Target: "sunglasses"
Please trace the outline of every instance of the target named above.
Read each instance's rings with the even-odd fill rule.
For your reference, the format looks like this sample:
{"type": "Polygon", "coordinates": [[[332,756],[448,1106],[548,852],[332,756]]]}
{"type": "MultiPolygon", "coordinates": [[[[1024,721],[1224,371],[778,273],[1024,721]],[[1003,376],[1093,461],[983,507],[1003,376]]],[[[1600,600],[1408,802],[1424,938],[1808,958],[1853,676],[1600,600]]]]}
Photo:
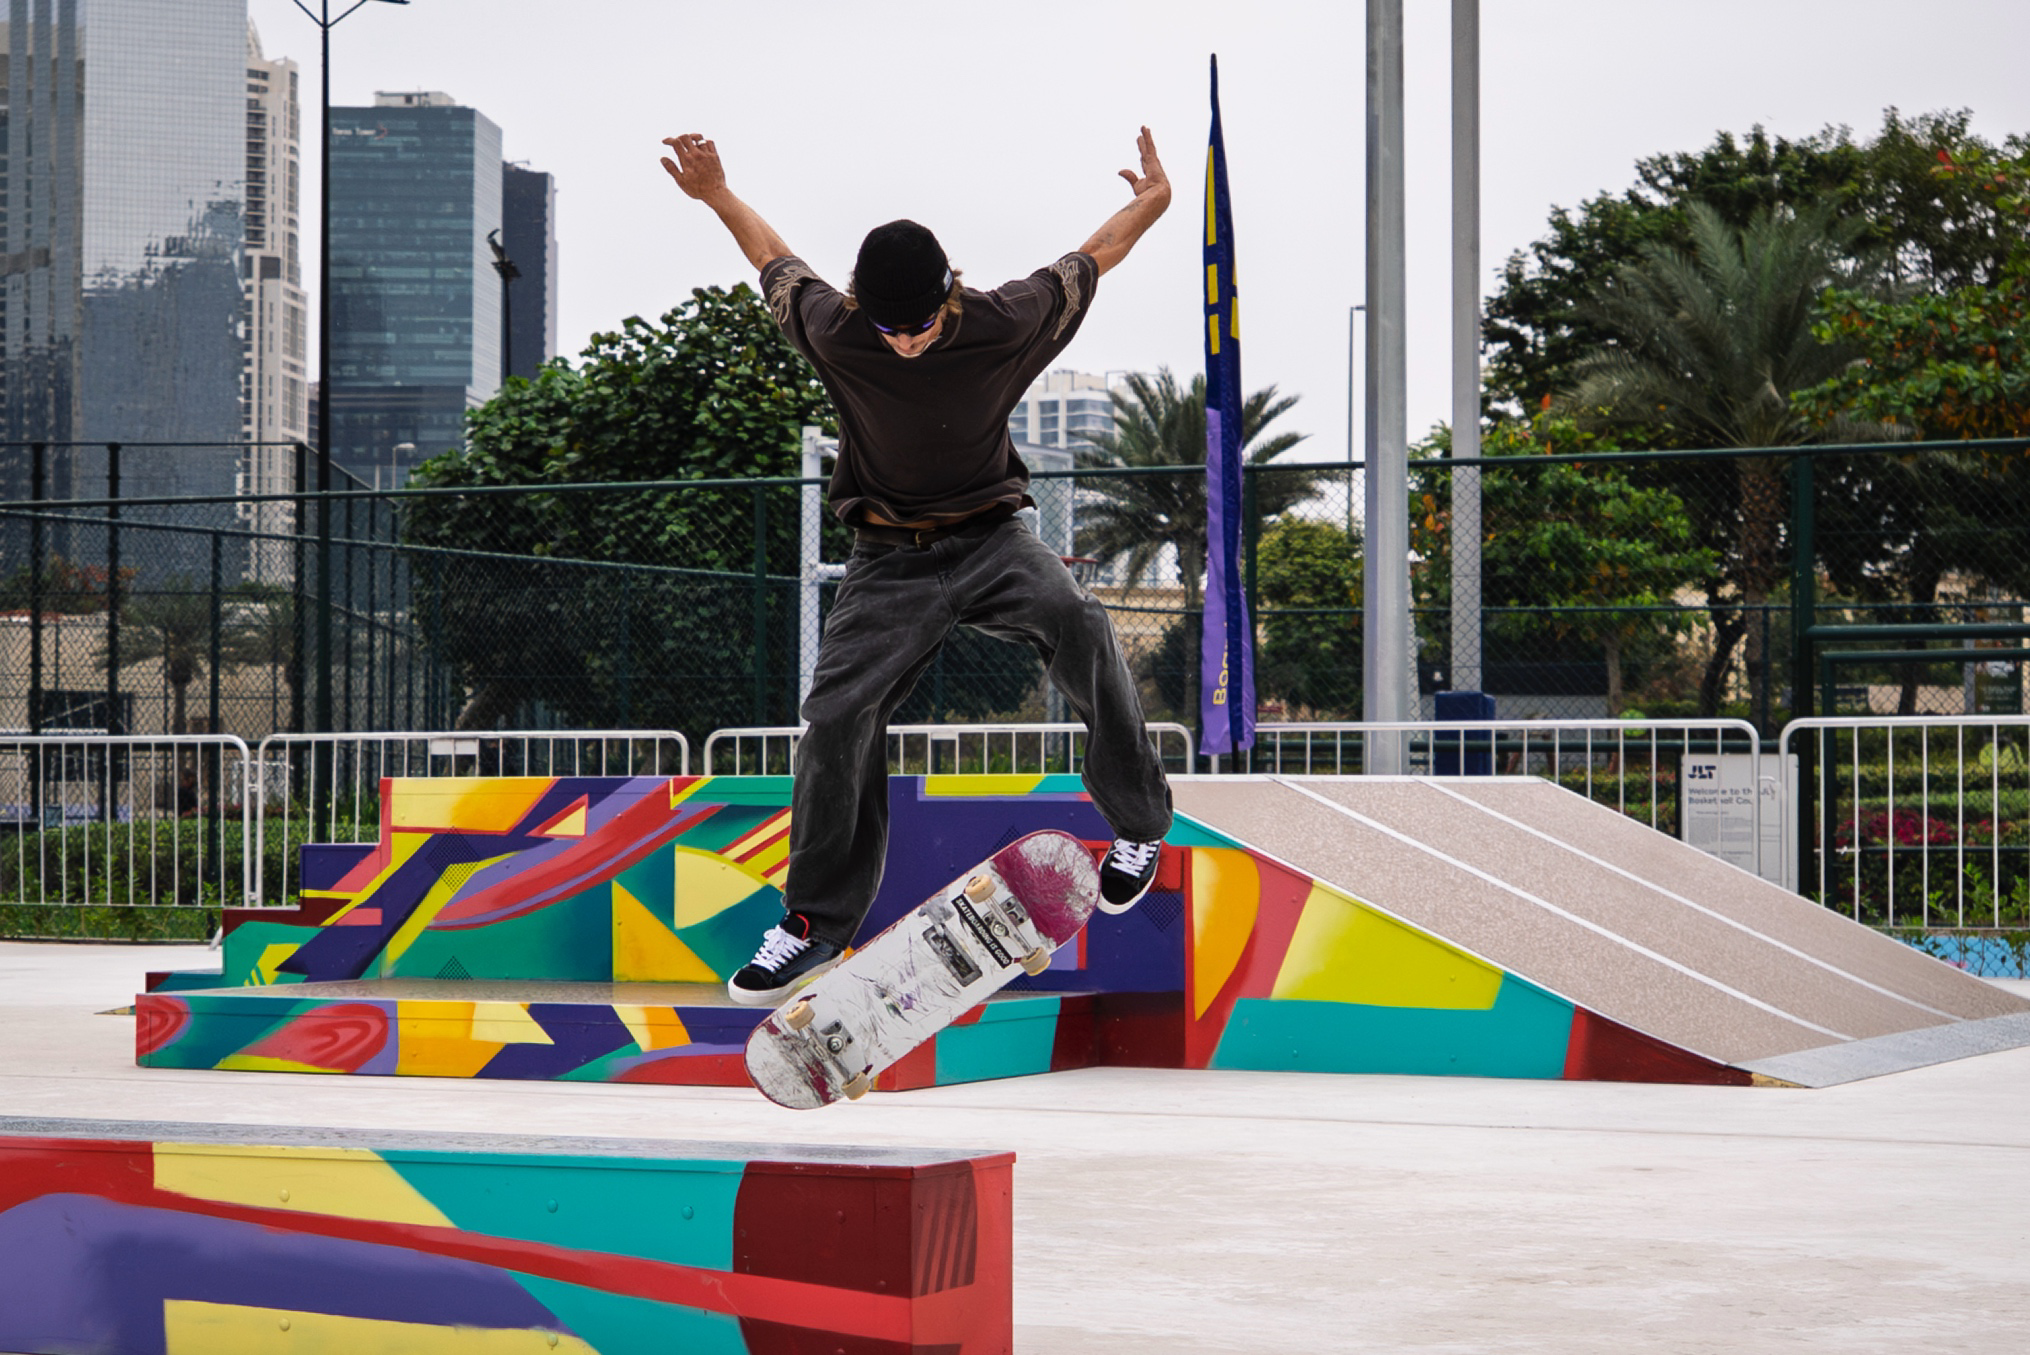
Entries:
{"type": "Polygon", "coordinates": [[[914,336],[928,331],[937,321],[939,313],[934,311],[931,316],[918,324],[909,326],[890,327],[868,319],[870,323],[882,334],[894,336],[914,336]]]}

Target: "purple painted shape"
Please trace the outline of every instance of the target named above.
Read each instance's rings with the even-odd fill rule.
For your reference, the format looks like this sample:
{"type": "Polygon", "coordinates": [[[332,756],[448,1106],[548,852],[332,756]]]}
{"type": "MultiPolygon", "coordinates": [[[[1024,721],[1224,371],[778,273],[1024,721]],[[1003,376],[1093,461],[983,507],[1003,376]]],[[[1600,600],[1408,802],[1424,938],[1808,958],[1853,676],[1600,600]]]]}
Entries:
{"type": "Polygon", "coordinates": [[[564,1324],[507,1273],[492,1267],[397,1247],[300,1234],[264,1226],[77,1195],[47,1195],[0,1214],[0,1350],[161,1355],[165,1350],[163,1301],[181,1299],[413,1323],[570,1332],[564,1324]]]}
{"type": "Polygon", "coordinates": [[[531,1018],[551,1037],[553,1044],[517,1044],[504,1047],[480,1072],[479,1077],[512,1080],[551,1080],[634,1043],[634,1036],[609,1007],[586,1004],[530,1003],[527,1009],[531,1018]]]}

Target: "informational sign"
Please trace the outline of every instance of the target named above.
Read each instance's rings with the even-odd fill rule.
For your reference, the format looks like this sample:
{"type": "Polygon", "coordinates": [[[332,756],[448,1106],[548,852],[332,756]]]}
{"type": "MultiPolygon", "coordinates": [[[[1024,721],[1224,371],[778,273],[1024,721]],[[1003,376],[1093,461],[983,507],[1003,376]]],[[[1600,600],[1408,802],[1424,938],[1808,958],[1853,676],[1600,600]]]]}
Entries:
{"type": "Polygon", "coordinates": [[[1795,803],[1796,755],[1784,759],[1781,782],[1777,780],[1777,758],[1763,755],[1764,781],[1756,783],[1754,758],[1747,754],[1685,754],[1680,763],[1680,833],[1685,843],[1790,889],[1791,836],[1784,831],[1786,805],[1795,803]],[[1756,852],[1758,819],[1761,848],[1759,866],[1756,852]]]}

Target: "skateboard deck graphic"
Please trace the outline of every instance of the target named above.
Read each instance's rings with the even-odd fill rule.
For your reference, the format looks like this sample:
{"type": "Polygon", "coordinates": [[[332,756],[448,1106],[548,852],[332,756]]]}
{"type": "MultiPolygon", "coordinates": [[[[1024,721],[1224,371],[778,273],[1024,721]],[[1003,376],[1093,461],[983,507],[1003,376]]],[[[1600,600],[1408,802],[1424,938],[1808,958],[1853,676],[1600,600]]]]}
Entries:
{"type": "Polygon", "coordinates": [[[876,1076],[1022,973],[1040,973],[1054,950],[1076,937],[1097,907],[1099,874],[1089,849],[1067,833],[1046,830],[1020,838],[948,885],[860,948],[839,966],[805,986],[757,1027],[747,1044],[746,1067],[758,1089],[782,1106],[808,1110],[865,1094],[876,1076]]]}

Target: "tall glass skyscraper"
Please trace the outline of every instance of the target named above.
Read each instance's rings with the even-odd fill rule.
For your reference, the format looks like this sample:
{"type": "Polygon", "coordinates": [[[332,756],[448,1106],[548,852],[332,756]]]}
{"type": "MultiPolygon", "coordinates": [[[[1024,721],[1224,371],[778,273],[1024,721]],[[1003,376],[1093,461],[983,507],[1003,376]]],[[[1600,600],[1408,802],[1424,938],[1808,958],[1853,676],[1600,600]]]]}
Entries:
{"type": "Polygon", "coordinates": [[[371,483],[378,468],[404,479],[414,463],[464,443],[463,415],[498,390],[502,365],[500,294],[485,236],[502,225],[501,132],[489,119],[439,93],[378,94],[375,106],[332,109],[332,391],[324,392],[334,461],[371,483]]]}
{"type": "Polygon", "coordinates": [[[542,365],[556,355],[558,282],[554,176],[515,164],[503,165],[503,246],[522,276],[511,284],[509,360],[509,374],[533,379],[542,365]]]}
{"type": "MultiPolygon", "coordinates": [[[[137,451],[123,459],[123,490],[130,495],[231,493],[241,429],[246,10],[244,0],[7,0],[0,246],[0,438],[19,440],[214,443],[216,450],[137,451]]],[[[103,452],[54,457],[57,493],[94,494],[103,487],[103,452]]]]}

